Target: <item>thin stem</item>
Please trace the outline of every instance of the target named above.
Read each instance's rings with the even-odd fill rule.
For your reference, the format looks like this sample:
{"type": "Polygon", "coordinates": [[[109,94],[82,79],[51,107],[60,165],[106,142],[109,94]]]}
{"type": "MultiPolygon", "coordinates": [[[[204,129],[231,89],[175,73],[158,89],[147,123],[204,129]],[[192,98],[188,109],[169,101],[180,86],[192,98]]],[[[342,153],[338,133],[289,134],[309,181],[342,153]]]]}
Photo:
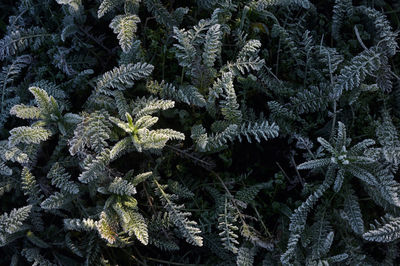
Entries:
{"type": "Polygon", "coordinates": [[[182,70],[180,83],[182,86],[183,82],[184,76],[185,67],[183,67],[182,70]]]}
{"type": "Polygon", "coordinates": [[[368,50],[368,49],[364,43],[363,42],[361,38],[356,25],[355,24],[354,29],[355,33],[358,41],[362,47],[366,50],[368,50]]]}
{"type": "Polygon", "coordinates": [[[106,50],[108,54],[112,54],[112,51],[101,43],[95,38],[86,30],[83,27],[79,26],[79,28],[86,36],[97,44],[101,47],[106,50]]]}
{"type": "Polygon", "coordinates": [[[278,162],[274,162],[276,163],[278,167],[286,178],[287,178],[288,181],[292,181],[291,180],[289,177],[278,162]]]}
{"type": "Polygon", "coordinates": [[[238,212],[240,218],[243,225],[247,225],[244,219],[242,214],[241,213],[239,208],[234,200],[231,199],[234,199],[233,195],[232,195],[219,175],[215,172],[211,170],[210,172],[215,176],[217,177],[217,178],[220,182],[224,188],[230,198],[231,201],[234,206],[238,212]]]}
{"type": "Polygon", "coordinates": [[[334,133],[336,121],[337,104],[336,100],[334,100],[333,113],[332,123],[332,127],[330,135],[330,138],[328,139],[332,140],[334,136],[334,133]]]}
{"type": "Polygon", "coordinates": [[[292,163],[294,167],[299,180],[302,186],[303,187],[304,187],[304,183],[303,179],[300,174],[297,168],[297,166],[293,156],[293,155],[292,153],[290,158],[292,163]]]}
{"type": "Polygon", "coordinates": [[[154,258],[146,257],[146,259],[152,261],[166,264],[183,266],[190,266],[203,265],[201,264],[193,264],[181,263],[175,262],[159,259],[154,258]]]}
{"type": "Polygon", "coordinates": [[[165,44],[162,48],[162,80],[164,80],[165,74],[165,64],[166,50],[166,46],[165,44]]]}
{"type": "MultiPolygon", "coordinates": [[[[336,98],[334,95],[333,100],[333,111],[332,126],[330,136],[330,138],[328,139],[332,140],[334,135],[335,126],[336,122],[337,104],[336,98]]],[[[334,87],[334,83],[332,67],[331,62],[330,54],[329,52],[327,53],[328,57],[328,62],[330,77],[331,85],[333,89],[334,87]]]]}
{"type": "Polygon", "coordinates": [[[279,43],[278,45],[277,58],[275,71],[275,75],[278,75],[279,61],[280,50],[281,42],[281,38],[279,38],[279,43]]]}
{"type": "Polygon", "coordinates": [[[262,220],[262,218],[257,209],[252,203],[251,205],[255,211],[258,218],[265,232],[268,236],[269,237],[273,238],[272,237],[272,234],[271,234],[262,220]]]}
{"type": "Polygon", "coordinates": [[[132,255],[125,251],[125,249],[122,249],[125,253],[135,260],[138,264],[145,266],[146,266],[148,265],[144,263],[137,258],[133,255],[132,255]]]}
{"type": "Polygon", "coordinates": [[[196,157],[189,153],[183,150],[181,150],[173,146],[167,144],[166,147],[171,149],[178,153],[179,153],[193,160],[199,164],[201,164],[205,166],[209,167],[209,169],[214,168],[215,166],[214,164],[197,157],[196,157]]]}

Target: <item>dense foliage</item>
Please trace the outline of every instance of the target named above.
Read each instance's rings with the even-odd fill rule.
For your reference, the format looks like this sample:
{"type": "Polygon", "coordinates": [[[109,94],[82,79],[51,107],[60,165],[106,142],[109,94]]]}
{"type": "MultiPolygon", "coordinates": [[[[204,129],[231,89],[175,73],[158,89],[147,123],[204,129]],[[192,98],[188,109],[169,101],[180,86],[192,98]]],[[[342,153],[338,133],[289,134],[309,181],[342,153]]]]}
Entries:
{"type": "Polygon", "coordinates": [[[398,36],[400,3],[381,0],[334,0],[320,1],[298,0],[201,0],[197,1],[125,0],[3,0],[0,4],[0,60],[2,67],[0,74],[0,265],[369,265],[399,265],[400,213],[400,136],[400,85],[398,36]]]}

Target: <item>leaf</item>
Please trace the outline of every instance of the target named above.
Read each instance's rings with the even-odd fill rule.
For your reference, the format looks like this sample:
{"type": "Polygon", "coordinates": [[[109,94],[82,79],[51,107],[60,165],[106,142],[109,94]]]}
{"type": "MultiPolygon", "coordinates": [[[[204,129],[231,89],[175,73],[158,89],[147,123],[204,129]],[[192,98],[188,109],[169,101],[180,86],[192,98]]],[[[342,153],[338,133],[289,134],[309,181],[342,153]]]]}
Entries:
{"type": "Polygon", "coordinates": [[[110,25],[111,28],[113,29],[114,33],[118,34],[117,39],[118,37],[119,43],[124,53],[128,53],[130,50],[133,44],[134,39],[134,35],[137,30],[137,25],[140,21],[139,17],[136,15],[119,15],[115,17],[114,17],[110,25]]]}
{"type": "Polygon", "coordinates": [[[141,79],[150,75],[154,68],[152,65],[145,63],[139,63],[133,64],[123,64],[118,67],[116,67],[112,70],[105,73],[102,76],[99,80],[96,85],[97,90],[101,92],[107,93],[106,88],[116,88],[119,90],[124,90],[133,86],[134,81],[141,79]]]}
{"type": "Polygon", "coordinates": [[[147,224],[144,218],[140,213],[136,212],[131,212],[130,214],[132,221],[132,228],[131,228],[134,232],[134,233],[137,238],[142,244],[147,245],[148,243],[148,238],[149,240],[148,233],[147,224]]]}
{"type": "Polygon", "coordinates": [[[348,189],[344,195],[345,196],[344,207],[344,216],[349,223],[352,229],[356,234],[361,235],[364,233],[364,223],[362,217],[361,211],[358,200],[352,189],[348,189]]]}
{"type": "Polygon", "coordinates": [[[30,144],[31,143],[38,144],[43,141],[47,140],[51,135],[50,131],[42,127],[35,126],[33,127],[29,127],[23,126],[21,127],[14,128],[10,131],[9,144],[10,146],[14,146],[19,144],[20,143],[30,144]]]}
{"type": "Polygon", "coordinates": [[[369,241],[381,242],[385,243],[393,241],[400,238],[400,218],[392,218],[388,218],[389,221],[383,224],[377,224],[377,226],[373,226],[373,228],[363,234],[363,238],[369,241]]]}

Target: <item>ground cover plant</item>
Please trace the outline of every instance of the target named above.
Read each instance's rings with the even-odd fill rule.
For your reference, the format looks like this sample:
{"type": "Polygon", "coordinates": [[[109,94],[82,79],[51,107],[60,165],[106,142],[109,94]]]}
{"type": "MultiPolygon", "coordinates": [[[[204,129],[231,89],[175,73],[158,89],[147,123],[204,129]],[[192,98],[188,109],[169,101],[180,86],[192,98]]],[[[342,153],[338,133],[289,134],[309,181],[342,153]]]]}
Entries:
{"type": "Polygon", "coordinates": [[[398,31],[400,24],[400,2],[385,0],[334,0],[320,1],[298,0],[202,0],[198,1],[124,0],[3,0],[0,4],[0,207],[0,265],[13,265],[395,265],[399,264],[400,214],[400,189],[399,176],[400,156],[400,87],[398,31]]]}

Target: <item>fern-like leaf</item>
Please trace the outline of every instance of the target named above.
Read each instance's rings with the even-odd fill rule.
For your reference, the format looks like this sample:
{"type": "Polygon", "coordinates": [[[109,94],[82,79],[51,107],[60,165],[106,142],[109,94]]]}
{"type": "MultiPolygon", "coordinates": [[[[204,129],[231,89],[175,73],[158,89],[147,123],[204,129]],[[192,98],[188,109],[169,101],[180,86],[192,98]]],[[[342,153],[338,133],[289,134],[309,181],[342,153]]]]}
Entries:
{"type": "Polygon", "coordinates": [[[214,66],[214,63],[218,54],[220,54],[221,45],[222,45],[221,41],[222,33],[219,24],[215,24],[208,29],[205,39],[204,50],[203,55],[202,53],[203,62],[206,66],[210,68],[214,66]]]}
{"type": "Polygon", "coordinates": [[[119,43],[124,53],[128,53],[130,50],[133,44],[134,39],[134,35],[137,29],[137,25],[140,21],[139,17],[135,15],[117,15],[112,21],[110,25],[111,28],[113,29],[114,33],[118,34],[117,39],[118,37],[119,43]]]}
{"type": "Polygon", "coordinates": [[[400,238],[400,218],[385,217],[388,219],[383,219],[384,224],[377,223],[377,225],[373,225],[371,230],[368,231],[363,234],[363,238],[369,241],[382,242],[390,242],[400,238]]]}
{"type": "Polygon", "coordinates": [[[116,88],[120,90],[124,90],[133,86],[134,81],[141,79],[150,75],[154,68],[152,65],[145,63],[137,63],[135,64],[128,64],[117,67],[112,70],[105,73],[99,80],[96,85],[97,90],[104,93],[108,94],[106,88],[116,88]]]}
{"type": "Polygon", "coordinates": [[[42,127],[34,126],[35,127],[31,127],[21,126],[23,127],[18,127],[13,129],[10,131],[9,144],[10,146],[14,146],[20,144],[20,143],[31,144],[31,143],[38,144],[46,140],[51,136],[51,132],[48,130],[42,127]]]}
{"type": "Polygon", "coordinates": [[[343,91],[351,90],[358,87],[365,79],[369,75],[373,74],[380,67],[382,54],[373,49],[369,49],[362,52],[351,60],[349,64],[342,69],[334,87],[336,97],[339,97],[343,91]]]}
{"type": "Polygon", "coordinates": [[[344,211],[342,216],[349,222],[350,226],[355,233],[361,236],[364,232],[364,225],[363,221],[360,207],[358,202],[358,198],[355,195],[353,190],[350,189],[346,191],[344,205],[344,211]]]}
{"type": "Polygon", "coordinates": [[[156,188],[156,193],[159,195],[164,207],[168,211],[171,220],[173,224],[175,224],[185,238],[188,243],[199,246],[203,246],[203,238],[198,235],[202,232],[197,226],[197,222],[188,220],[188,216],[191,214],[187,212],[181,212],[185,205],[178,205],[172,201],[173,196],[165,192],[163,187],[155,179],[154,181],[156,188]]]}

